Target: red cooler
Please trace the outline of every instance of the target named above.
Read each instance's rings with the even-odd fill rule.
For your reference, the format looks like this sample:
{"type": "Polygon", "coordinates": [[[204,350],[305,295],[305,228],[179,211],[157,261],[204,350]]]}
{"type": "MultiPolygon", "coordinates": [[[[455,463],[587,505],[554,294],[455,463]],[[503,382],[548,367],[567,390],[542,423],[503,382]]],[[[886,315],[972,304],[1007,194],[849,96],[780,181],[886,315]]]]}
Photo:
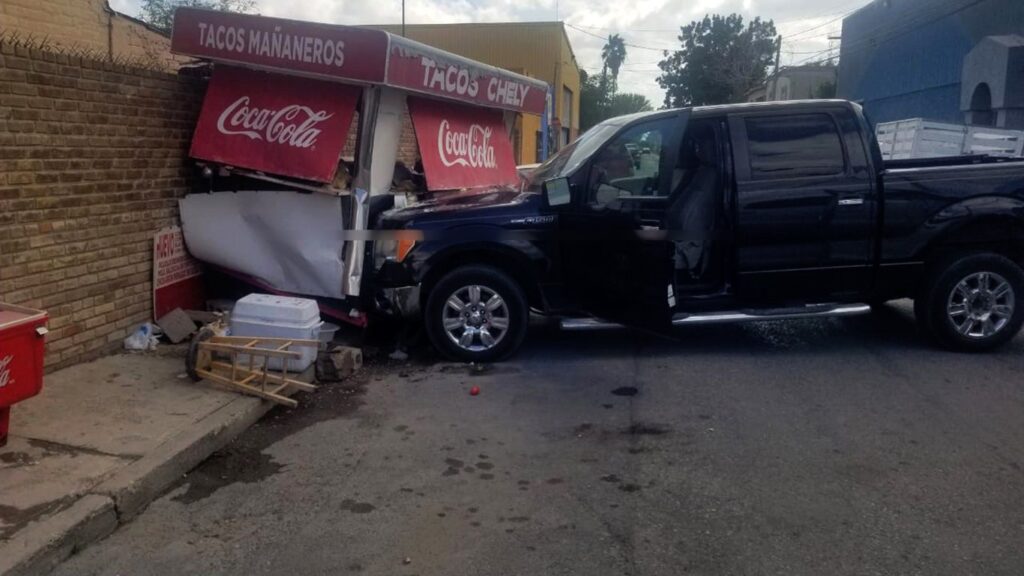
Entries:
{"type": "Polygon", "coordinates": [[[0,446],[6,445],[10,414],[10,405],[38,394],[42,385],[44,352],[47,316],[46,312],[0,303],[0,446]]]}

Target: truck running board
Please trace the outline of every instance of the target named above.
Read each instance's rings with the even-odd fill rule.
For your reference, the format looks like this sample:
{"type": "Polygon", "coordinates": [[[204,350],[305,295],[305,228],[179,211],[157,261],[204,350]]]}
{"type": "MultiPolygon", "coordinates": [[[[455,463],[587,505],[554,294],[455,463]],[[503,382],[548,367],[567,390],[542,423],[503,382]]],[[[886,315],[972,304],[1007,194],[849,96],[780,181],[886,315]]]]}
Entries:
{"type": "Polygon", "coordinates": [[[672,325],[709,324],[773,320],[829,317],[859,315],[870,312],[871,308],[866,304],[846,304],[840,305],[831,304],[827,305],[811,305],[799,307],[770,309],[755,309],[730,312],[723,312],[688,314],[679,314],[673,317],[672,325]]]}
{"type": "MultiPolygon", "coordinates": [[[[713,324],[793,319],[850,316],[868,313],[871,308],[866,304],[821,304],[786,308],[762,309],[686,314],[678,314],[673,317],[672,325],[680,325],[713,324]]],[[[560,321],[561,329],[583,331],[622,328],[621,324],[593,318],[565,318],[560,321]]]]}

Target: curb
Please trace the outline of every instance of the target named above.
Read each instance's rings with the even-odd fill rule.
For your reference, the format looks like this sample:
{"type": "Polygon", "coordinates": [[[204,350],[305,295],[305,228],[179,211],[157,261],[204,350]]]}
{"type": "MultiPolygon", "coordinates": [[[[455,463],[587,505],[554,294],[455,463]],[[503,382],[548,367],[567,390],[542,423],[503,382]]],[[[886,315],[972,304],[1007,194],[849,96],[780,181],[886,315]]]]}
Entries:
{"type": "Polygon", "coordinates": [[[7,576],[17,576],[48,573],[75,551],[112,533],[119,525],[113,501],[107,497],[88,493],[63,511],[41,521],[29,525],[0,548],[0,574],[7,576]]]}
{"type": "Polygon", "coordinates": [[[142,458],[129,464],[95,487],[68,508],[50,517],[29,525],[0,546],[0,576],[14,576],[47,574],[74,553],[112,533],[119,525],[128,522],[190,470],[241,434],[274,407],[274,403],[250,397],[239,397],[205,416],[189,429],[173,437],[142,458]]]}
{"type": "Polygon", "coordinates": [[[120,470],[112,476],[92,489],[91,493],[99,494],[110,498],[114,504],[119,523],[123,523],[132,519],[183,475],[242,433],[269,411],[276,404],[249,397],[241,397],[219,408],[199,421],[196,426],[172,438],[148,454],[120,470]]]}

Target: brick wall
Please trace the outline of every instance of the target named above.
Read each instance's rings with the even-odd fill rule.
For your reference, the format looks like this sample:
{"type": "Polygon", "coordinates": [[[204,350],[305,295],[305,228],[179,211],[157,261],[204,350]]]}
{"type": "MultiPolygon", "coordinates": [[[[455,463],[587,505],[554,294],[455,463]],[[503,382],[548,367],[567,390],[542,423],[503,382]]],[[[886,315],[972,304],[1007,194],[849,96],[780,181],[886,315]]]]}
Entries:
{"type": "Polygon", "coordinates": [[[80,48],[115,59],[140,60],[151,66],[157,66],[172,70],[188,59],[170,55],[170,39],[135,19],[110,9],[106,0],[0,0],[0,28],[7,33],[16,33],[21,36],[45,40],[48,44],[68,48],[80,48]]]}
{"type": "Polygon", "coordinates": [[[203,80],[156,71],[121,66],[102,60],[65,55],[22,46],[0,38],[0,301],[46,309],[51,315],[46,361],[49,370],[94,357],[117,347],[130,329],[151,318],[152,235],[159,229],[177,223],[177,200],[188,190],[186,154],[204,90],[203,80]]]}
{"type": "MultiPolygon", "coordinates": [[[[412,168],[419,157],[418,145],[411,117],[406,107],[403,112],[402,126],[397,155],[397,161],[403,162],[407,167],[412,168]]],[[[355,145],[357,137],[359,115],[357,111],[353,117],[341,155],[345,158],[352,158],[355,154],[355,145]]]]}

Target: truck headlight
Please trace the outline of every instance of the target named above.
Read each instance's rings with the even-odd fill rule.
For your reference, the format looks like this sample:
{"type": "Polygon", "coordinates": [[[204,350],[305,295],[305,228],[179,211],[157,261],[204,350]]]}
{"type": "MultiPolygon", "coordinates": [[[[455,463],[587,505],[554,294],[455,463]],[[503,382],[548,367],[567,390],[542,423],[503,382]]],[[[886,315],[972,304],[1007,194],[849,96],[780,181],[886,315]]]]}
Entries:
{"type": "Polygon", "coordinates": [[[375,245],[374,254],[378,265],[382,264],[386,261],[391,261],[402,262],[420,240],[422,235],[417,232],[411,231],[399,231],[390,234],[386,237],[375,240],[374,247],[375,245]]]}

